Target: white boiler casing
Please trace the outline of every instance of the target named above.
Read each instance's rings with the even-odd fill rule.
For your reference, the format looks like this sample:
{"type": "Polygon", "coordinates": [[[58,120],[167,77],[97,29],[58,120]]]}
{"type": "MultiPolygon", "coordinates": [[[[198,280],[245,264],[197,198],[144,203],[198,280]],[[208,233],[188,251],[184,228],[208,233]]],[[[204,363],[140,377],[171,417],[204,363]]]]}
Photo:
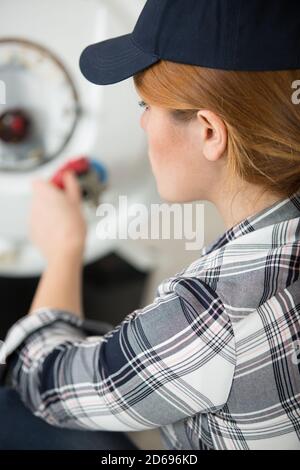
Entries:
{"type": "MultiPolygon", "coordinates": [[[[34,177],[50,178],[68,159],[81,155],[90,156],[102,162],[108,170],[108,189],[103,195],[103,202],[111,202],[118,208],[119,195],[128,195],[129,202],[149,204],[158,200],[155,185],[148,160],[146,137],[139,124],[141,112],[138,106],[138,98],[131,79],[114,85],[103,87],[91,84],[81,75],[78,64],[80,53],[88,44],[130,32],[146,0],[123,1],[118,0],[1,0],[0,11],[0,40],[14,38],[38,45],[54,54],[64,66],[74,84],[78,96],[79,106],[78,122],[68,143],[58,155],[47,163],[22,171],[0,170],[0,275],[23,276],[39,274],[44,266],[44,260],[28,240],[28,212],[31,196],[31,184],[34,177]]],[[[10,79],[9,70],[1,64],[1,46],[0,42],[0,78],[5,82],[7,99],[5,104],[0,104],[0,112],[21,105],[40,116],[39,123],[43,144],[55,147],[55,142],[64,137],[70,116],[59,114],[69,99],[67,87],[46,60],[44,68],[32,61],[24,48],[24,64],[20,65],[18,81],[10,79]],[[25,78],[27,72],[39,77],[39,82],[25,78]]],[[[96,235],[97,218],[95,212],[88,211],[89,228],[85,258],[87,262],[97,259],[114,250],[121,253],[140,269],[149,269],[155,265],[157,253],[149,243],[115,239],[99,240],[96,235]]],[[[8,55],[8,62],[15,60],[9,46],[5,45],[4,53],[8,55]]]]}

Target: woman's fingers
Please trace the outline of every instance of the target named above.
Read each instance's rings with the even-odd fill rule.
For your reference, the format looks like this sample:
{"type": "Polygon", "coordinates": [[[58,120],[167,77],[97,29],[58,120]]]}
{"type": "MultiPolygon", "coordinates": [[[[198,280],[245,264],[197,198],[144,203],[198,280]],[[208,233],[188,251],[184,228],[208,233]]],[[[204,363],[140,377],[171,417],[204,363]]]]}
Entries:
{"type": "Polygon", "coordinates": [[[65,174],[63,180],[65,190],[63,191],[54,185],[46,180],[38,179],[33,182],[33,195],[30,218],[31,235],[31,239],[44,255],[48,261],[56,257],[58,252],[64,253],[71,250],[81,255],[84,247],[86,232],[86,225],[80,206],[81,194],[80,187],[74,174],[65,174]]]}
{"type": "Polygon", "coordinates": [[[61,192],[60,190],[51,183],[46,180],[42,179],[34,179],[32,183],[32,189],[34,194],[37,194],[45,196],[46,195],[53,197],[53,195],[60,194],[61,192]]]}
{"type": "Polygon", "coordinates": [[[80,203],[81,199],[81,189],[78,183],[75,175],[70,171],[64,173],[62,177],[64,185],[64,192],[54,186],[53,184],[45,180],[41,179],[35,179],[32,183],[32,187],[33,191],[37,196],[38,194],[42,195],[42,194],[54,197],[57,195],[62,196],[66,196],[69,201],[76,204],[80,203]]]}
{"type": "Polygon", "coordinates": [[[68,171],[63,176],[63,180],[65,188],[66,193],[70,201],[77,204],[80,203],[81,199],[81,189],[79,185],[75,175],[72,172],[68,171]]]}
{"type": "Polygon", "coordinates": [[[32,183],[32,187],[33,191],[39,191],[45,188],[45,186],[47,183],[45,180],[41,179],[34,179],[32,183]]]}

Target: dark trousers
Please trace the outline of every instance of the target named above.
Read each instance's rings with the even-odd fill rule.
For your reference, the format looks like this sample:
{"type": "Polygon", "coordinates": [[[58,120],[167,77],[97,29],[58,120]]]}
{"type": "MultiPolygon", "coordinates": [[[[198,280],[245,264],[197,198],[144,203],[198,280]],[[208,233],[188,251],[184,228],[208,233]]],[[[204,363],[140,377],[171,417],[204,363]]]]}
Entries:
{"type": "Polygon", "coordinates": [[[15,391],[6,387],[0,387],[0,450],[136,450],[138,449],[123,432],[97,431],[78,431],[59,428],[51,426],[33,415],[23,404],[15,391]]]}

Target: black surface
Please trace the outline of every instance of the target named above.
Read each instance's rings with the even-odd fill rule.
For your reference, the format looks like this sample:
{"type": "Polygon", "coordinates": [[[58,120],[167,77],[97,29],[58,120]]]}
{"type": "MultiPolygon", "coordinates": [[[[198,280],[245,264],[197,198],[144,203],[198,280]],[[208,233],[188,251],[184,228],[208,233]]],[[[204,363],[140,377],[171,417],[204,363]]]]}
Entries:
{"type": "MultiPolygon", "coordinates": [[[[112,253],[104,258],[89,265],[84,268],[83,277],[83,295],[84,309],[86,317],[91,319],[104,321],[116,326],[130,312],[139,307],[143,293],[147,277],[146,273],[138,271],[118,256],[112,253]]],[[[9,327],[19,318],[25,315],[29,308],[37,286],[39,278],[13,278],[0,277],[1,312],[0,323],[0,339],[3,339],[9,327]]]]}

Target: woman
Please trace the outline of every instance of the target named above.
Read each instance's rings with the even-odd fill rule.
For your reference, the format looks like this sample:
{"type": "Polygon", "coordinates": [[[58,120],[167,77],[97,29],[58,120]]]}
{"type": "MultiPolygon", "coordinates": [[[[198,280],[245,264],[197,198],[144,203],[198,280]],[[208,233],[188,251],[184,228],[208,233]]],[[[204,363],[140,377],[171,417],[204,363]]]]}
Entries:
{"type": "MultiPolygon", "coordinates": [[[[250,0],[246,2],[215,0],[187,1],[179,0],[148,0],[132,34],[102,42],[85,49],[81,59],[81,69],[88,79],[99,84],[115,83],[134,75],[134,82],[145,110],[140,122],[148,137],[150,161],[160,194],[165,200],[181,202],[207,200],[214,203],[226,223],[226,232],[203,251],[191,266],[161,283],[152,304],[129,314],[120,325],[100,337],[90,337],[82,317],[80,276],[86,228],[80,210],[80,193],[74,177],[67,174],[65,195],[44,181],[35,182],[31,222],[33,240],[49,261],[28,316],[20,320],[9,332],[6,343],[8,358],[6,385],[15,389],[24,403],[36,416],[57,427],[81,430],[77,436],[85,435],[85,448],[112,448],[118,438],[117,448],[131,448],[123,432],[160,428],[164,446],[171,449],[300,449],[300,362],[297,354],[300,337],[300,193],[300,109],[292,98],[293,87],[299,77],[300,8],[297,2],[250,0]],[[101,431],[92,435],[87,430],[101,431]]],[[[1,416],[11,423],[20,418],[25,408],[8,387],[1,389],[1,416]],[[12,407],[3,407],[10,400],[18,405],[18,416],[13,416],[12,407]]],[[[63,448],[77,447],[79,438],[64,430],[63,448]]],[[[25,421],[33,436],[41,424],[27,413],[25,421]]],[[[20,445],[20,438],[11,432],[4,445],[20,445]]],[[[27,445],[33,448],[40,445],[41,432],[27,445]]],[[[59,430],[49,426],[44,432],[54,439],[59,430]]],[[[46,448],[57,448],[57,440],[46,448]]]]}

